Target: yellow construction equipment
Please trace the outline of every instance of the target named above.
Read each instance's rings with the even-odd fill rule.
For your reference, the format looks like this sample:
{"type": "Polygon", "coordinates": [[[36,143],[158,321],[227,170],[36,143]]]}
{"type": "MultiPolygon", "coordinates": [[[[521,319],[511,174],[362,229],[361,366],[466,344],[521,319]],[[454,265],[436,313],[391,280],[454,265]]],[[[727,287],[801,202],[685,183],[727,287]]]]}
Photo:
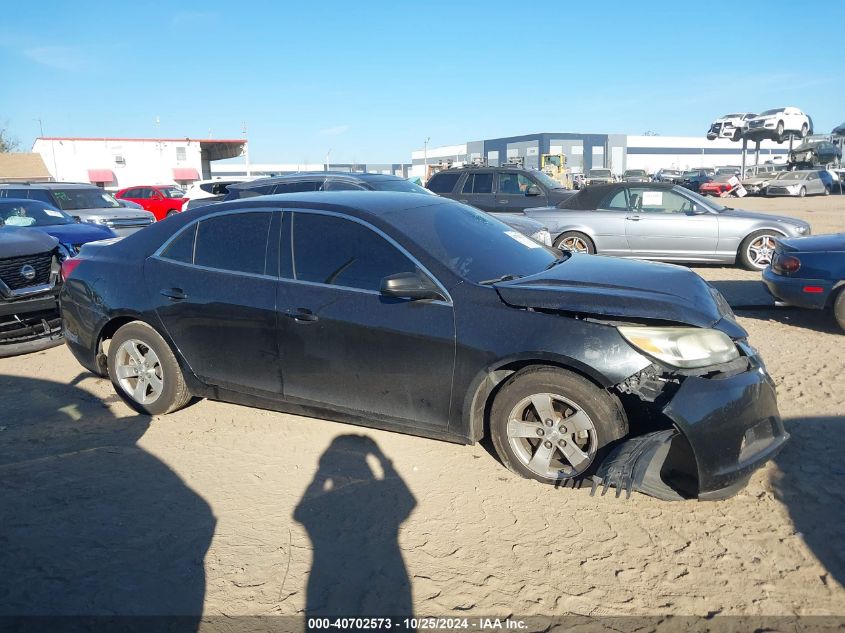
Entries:
{"type": "Polygon", "coordinates": [[[552,178],[560,183],[564,186],[571,189],[573,186],[571,175],[567,167],[566,156],[563,154],[542,154],[540,157],[540,166],[542,171],[552,178]]]}

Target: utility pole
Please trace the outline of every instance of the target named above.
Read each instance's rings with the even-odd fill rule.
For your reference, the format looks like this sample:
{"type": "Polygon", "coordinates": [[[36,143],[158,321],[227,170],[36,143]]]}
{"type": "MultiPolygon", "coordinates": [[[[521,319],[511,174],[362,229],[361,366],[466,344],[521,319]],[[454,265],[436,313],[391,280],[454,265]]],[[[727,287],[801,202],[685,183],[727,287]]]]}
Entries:
{"type": "Polygon", "coordinates": [[[430,140],[430,136],[425,139],[424,144],[424,164],[423,185],[427,179],[428,172],[427,171],[427,147],[430,140]]]}
{"type": "Polygon", "coordinates": [[[326,154],[325,161],[325,167],[324,171],[329,171],[329,165],[330,155],[332,150],[333,149],[329,148],[326,154]]]}
{"type": "MultiPolygon", "coordinates": [[[[58,176],[57,163],[55,153],[54,139],[53,141],[52,138],[50,142],[51,146],[51,151],[53,167],[54,167],[53,176],[55,181],[59,180],[58,176]]],[[[40,138],[44,138],[43,125],[42,120],[40,117],[36,119],[33,119],[39,123],[40,138]]]]}

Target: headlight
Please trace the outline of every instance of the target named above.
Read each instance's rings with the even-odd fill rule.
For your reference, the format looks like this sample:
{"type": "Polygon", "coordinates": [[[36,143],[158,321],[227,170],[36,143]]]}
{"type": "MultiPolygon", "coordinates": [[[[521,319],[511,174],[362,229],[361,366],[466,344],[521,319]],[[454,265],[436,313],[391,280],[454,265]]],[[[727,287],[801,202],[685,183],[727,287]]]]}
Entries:
{"type": "Polygon", "coordinates": [[[802,234],[802,235],[807,233],[808,231],[808,227],[806,226],[797,226],[795,227],[794,227],[797,233],[802,234]]]}
{"type": "Polygon", "coordinates": [[[547,229],[542,229],[529,236],[533,239],[538,242],[547,246],[552,246],[552,242],[550,233],[547,229]]]}
{"type": "Polygon", "coordinates": [[[671,366],[682,368],[695,368],[728,362],[740,357],[734,342],[723,332],[713,329],[686,327],[647,327],[625,326],[618,327],[618,331],[631,345],[648,355],[671,366]]]}

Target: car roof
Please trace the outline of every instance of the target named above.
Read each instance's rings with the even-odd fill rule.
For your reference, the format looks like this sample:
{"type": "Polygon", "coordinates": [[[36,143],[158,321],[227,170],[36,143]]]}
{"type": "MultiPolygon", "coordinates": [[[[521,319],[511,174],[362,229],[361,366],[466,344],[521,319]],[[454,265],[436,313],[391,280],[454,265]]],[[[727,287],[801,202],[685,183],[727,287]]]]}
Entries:
{"type": "Polygon", "coordinates": [[[618,183],[591,185],[581,190],[558,205],[559,208],[573,209],[578,210],[592,210],[598,208],[598,206],[607,196],[616,194],[619,191],[628,188],[646,186],[651,189],[671,190],[676,186],[671,183],[641,183],[637,184],[623,183],[618,183]]]}
{"type": "Polygon", "coordinates": [[[102,189],[94,184],[88,183],[62,182],[44,182],[32,183],[28,182],[26,183],[0,183],[0,187],[9,188],[40,189],[63,189],[68,188],[72,189],[76,188],[83,189],[89,189],[91,188],[102,189]]]}
{"type": "Polygon", "coordinates": [[[229,189],[246,189],[258,187],[269,184],[274,184],[316,178],[330,177],[334,179],[342,179],[361,182],[367,182],[389,180],[406,180],[403,178],[395,175],[364,172],[315,171],[311,172],[300,172],[269,177],[248,181],[231,184],[229,189]]]}
{"type": "Polygon", "coordinates": [[[501,165],[497,166],[487,165],[468,165],[466,166],[460,166],[447,168],[436,173],[433,177],[441,173],[454,172],[461,172],[481,170],[502,169],[508,170],[529,171],[539,171],[541,170],[531,169],[525,167],[521,167],[517,165],[501,165]]]}

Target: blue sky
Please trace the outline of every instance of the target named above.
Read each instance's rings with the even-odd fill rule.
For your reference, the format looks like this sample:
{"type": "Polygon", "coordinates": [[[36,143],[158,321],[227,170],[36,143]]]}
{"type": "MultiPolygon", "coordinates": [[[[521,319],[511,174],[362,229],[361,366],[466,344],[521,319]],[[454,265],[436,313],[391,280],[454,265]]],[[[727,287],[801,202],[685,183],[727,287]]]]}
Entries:
{"type": "Polygon", "coordinates": [[[845,78],[842,67],[845,2],[628,2],[369,1],[361,2],[144,2],[41,2],[34,0],[5,6],[0,54],[4,85],[0,93],[0,122],[27,150],[39,132],[39,117],[47,136],[80,136],[237,138],[246,120],[253,162],[322,162],[329,149],[332,162],[406,162],[427,136],[432,146],[543,131],[678,135],[703,135],[712,119],[729,111],[755,111],[792,104],[811,114],[820,133],[845,121],[845,78]],[[795,23],[786,16],[803,15],[795,23]]]}

